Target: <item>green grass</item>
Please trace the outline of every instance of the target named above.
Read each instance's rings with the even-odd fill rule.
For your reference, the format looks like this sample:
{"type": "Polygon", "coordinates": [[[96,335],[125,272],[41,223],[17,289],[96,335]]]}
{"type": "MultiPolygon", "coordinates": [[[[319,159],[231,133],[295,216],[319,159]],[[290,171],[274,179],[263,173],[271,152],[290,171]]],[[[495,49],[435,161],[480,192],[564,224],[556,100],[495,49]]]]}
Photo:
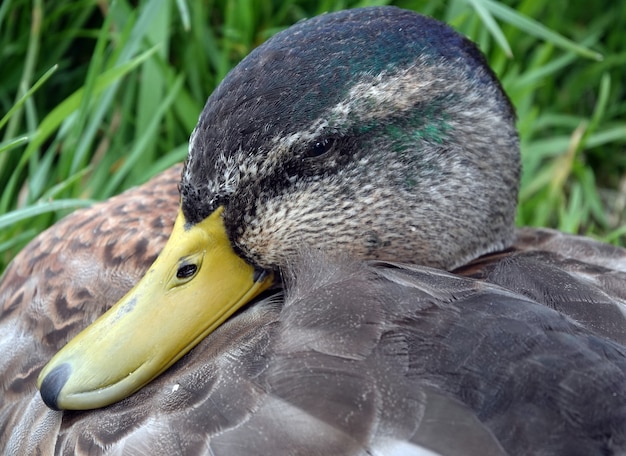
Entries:
{"type": "Polygon", "coordinates": [[[141,182],[185,157],[188,137],[209,94],[233,65],[272,34],[301,19],[327,11],[372,4],[391,3],[440,18],[479,43],[518,109],[524,168],[518,224],[555,227],[569,232],[589,234],[611,242],[626,245],[626,47],[622,33],[626,28],[626,6],[624,1],[607,0],[588,2],[530,0],[498,2],[494,0],[410,1],[302,1],[204,0],[146,0],[138,7],[128,1],[4,0],[0,5],[0,212],[0,271],[31,238],[71,210],[109,197],[141,182]]]}

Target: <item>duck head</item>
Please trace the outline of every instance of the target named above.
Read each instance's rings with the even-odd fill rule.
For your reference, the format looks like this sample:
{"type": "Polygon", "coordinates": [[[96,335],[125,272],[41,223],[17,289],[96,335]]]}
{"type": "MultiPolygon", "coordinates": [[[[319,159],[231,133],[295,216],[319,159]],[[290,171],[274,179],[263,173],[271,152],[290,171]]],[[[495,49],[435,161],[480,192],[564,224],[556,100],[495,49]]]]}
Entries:
{"type": "Polygon", "coordinates": [[[451,269],[480,255],[507,247],[512,241],[519,176],[519,151],[513,108],[481,53],[472,43],[438,21],[396,8],[385,7],[350,10],[321,16],[294,25],[257,48],[231,72],[209,98],[190,140],[189,152],[180,183],[181,208],[170,241],[143,279],[115,306],[62,349],[41,372],[38,385],[46,405],[59,409],[88,409],[104,406],[130,395],[164,371],[236,311],[272,284],[277,273],[288,268],[302,253],[310,250],[362,259],[384,259],[451,269]]]}

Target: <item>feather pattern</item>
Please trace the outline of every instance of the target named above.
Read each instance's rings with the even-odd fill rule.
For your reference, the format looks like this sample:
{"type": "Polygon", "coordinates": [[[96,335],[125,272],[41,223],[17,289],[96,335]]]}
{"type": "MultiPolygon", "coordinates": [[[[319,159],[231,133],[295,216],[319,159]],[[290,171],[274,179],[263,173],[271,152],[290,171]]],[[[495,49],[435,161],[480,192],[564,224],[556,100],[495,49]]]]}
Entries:
{"type": "Polygon", "coordinates": [[[181,169],[176,167],[139,188],[70,216],[43,234],[16,258],[0,285],[2,301],[15,304],[4,309],[0,324],[9,357],[3,357],[0,413],[4,454],[217,454],[496,454],[607,454],[624,445],[626,416],[626,350],[619,343],[622,333],[614,315],[622,315],[624,289],[617,286],[626,252],[591,240],[547,230],[518,230],[517,242],[511,252],[483,257],[455,275],[434,269],[397,263],[340,261],[308,255],[290,268],[284,292],[272,292],[237,314],[157,380],[129,398],[106,408],[85,412],[54,412],[43,405],[34,386],[34,375],[52,353],[81,328],[67,322],[91,320],[119,298],[146,269],[165,240],[177,208],[176,178],[181,169]],[[125,262],[109,261],[111,244],[122,239],[130,245],[149,245],[125,262]],[[81,222],[91,227],[110,225],[98,238],[98,246],[75,240],[86,234],[72,229],[81,222]],[[546,273],[558,275],[562,281],[545,291],[546,273]],[[76,261],[52,276],[70,252],[76,261]],[[30,258],[38,258],[26,275],[18,272],[30,258]],[[28,290],[39,299],[16,299],[28,290]],[[89,268],[83,282],[71,280],[89,268]],[[72,301],[61,305],[60,294],[72,301]],[[87,284],[91,293],[79,292],[87,284]],[[42,327],[24,326],[38,321],[42,327]]]}
{"type": "Polygon", "coordinates": [[[545,229],[513,229],[519,172],[519,152],[511,104],[475,46],[437,21],[393,8],[371,8],[328,15],[298,24],[257,49],[232,72],[211,97],[192,136],[188,160],[135,189],[70,215],[33,240],[13,261],[0,280],[0,451],[4,454],[109,455],[365,454],[376,455],[606,455],[626,453],[626,250],[545,229]],[[225,322],[154,381],[118,403],[90,411],[54,411],[45,406],[35,385],[37,374],[53,354],[124,295],[148,269],[169,236],[179,206],[189,229],[218,209],[232,249],[258,269],[279,272],[281,279],[225,322]],[[176,188],[182,172],[181,199],[176,188]]]}

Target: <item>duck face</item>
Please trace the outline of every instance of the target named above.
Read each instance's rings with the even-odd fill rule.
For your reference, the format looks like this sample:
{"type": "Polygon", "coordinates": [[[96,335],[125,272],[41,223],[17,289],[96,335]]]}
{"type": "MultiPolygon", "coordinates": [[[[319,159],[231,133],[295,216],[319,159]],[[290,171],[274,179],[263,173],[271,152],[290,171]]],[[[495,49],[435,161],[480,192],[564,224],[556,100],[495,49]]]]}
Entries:
{"type": "Polygon", "coordinates": [[[44,401],[53,408],[87,409],[107,405],[131,394],[165,370],[242,306],[273,284],[274,273],[287,268],[309,250],[363,259],[381,258],[451,269],[476,256],[511,244],[519,173],[518,145],[513,111],[497,80],[475,46],[438,21],[393,8],[371,8],[326,15],[297,24],[261,46],[239,64],[209,98],[191,138],[189,154],[181,180],[181,209],[169,242],[144,278],[115,306],[61,350],[42,371],[38,382],[44,401]]]}
{"type": "Polygon", "coordinates": [[[256,50],[236,67],[209,99],[190,140],[190,150],[181,184],[182,210],[186,220],[196,224],[221,206],[228,236],[236,252],[250,263],[270,271],[285,267],[305,249],[339,252],[358,258],[393,259],[449,269],[490,250],[500,249],[511,242],[519,175],[518,148],[512,109],[498,82],[475,46],[441,23],[398,9],[363,9],[322,16],[290,28],[256,50]]]}

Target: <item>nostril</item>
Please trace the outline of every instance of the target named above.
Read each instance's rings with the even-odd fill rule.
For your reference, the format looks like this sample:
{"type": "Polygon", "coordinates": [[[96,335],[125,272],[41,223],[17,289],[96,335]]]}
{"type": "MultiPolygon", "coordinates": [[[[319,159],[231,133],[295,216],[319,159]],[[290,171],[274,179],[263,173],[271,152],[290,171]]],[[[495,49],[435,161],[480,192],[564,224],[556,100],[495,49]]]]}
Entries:
{"type": "Polygon", "coordinates": [[[198,267],[194,264],[185,264],[180,267],[177,272],[176,276],[180,279],[184,279],[192,277],[196,272],[198,267]]]}
{"type": "Polygon", "coordinates": [[[71,368],[69,364],[63,363],[52,370],[46,375],[41,384],[40,389],[40,393],[43,401],[48,407],[54,410],[61,410],[58,406],[58,397],[62,389],[65,385],[71,373],[71,368]]]}

